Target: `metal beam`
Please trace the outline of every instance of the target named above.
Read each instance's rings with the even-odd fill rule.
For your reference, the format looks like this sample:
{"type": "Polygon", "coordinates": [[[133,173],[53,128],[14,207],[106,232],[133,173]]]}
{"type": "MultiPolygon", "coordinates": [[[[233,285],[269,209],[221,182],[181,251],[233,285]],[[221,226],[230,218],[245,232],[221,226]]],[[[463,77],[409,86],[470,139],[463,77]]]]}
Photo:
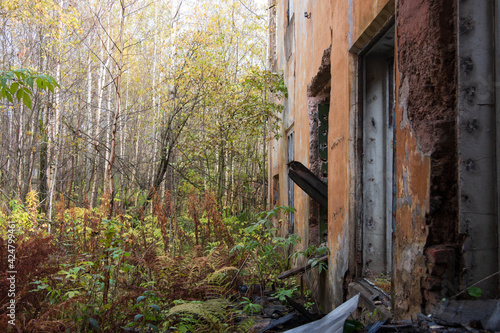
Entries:
{"type": "Polygon", "coordinates": [[[323,207],[328,208],[328,186],[324,183],[315,175],[307,168],[301,163],[296,161],[291,161],[288,165],[289,169],[288,173],[290,178],[303,190],[323,207]]]}

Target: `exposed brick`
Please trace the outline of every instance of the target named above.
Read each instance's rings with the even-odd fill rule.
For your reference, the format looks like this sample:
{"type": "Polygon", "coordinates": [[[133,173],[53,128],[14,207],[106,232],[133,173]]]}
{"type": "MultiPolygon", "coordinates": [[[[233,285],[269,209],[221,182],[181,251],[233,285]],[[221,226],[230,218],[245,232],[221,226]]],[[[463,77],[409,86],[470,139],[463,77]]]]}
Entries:
{"type": "Polygon", "coordinates": [[[424,283],[423,285],[426,290],[432,291],[436,291],[441,290],[441,287],[442,279],[439,278],[434,276],[427,276],[424,281],[424,283]]]}
{"type": "Polygon", "coordinates": [[[442,298],[439,292],[436,292],[424,289],[423,295],[424,293],[424,298],[426,301],[427,306],[431,306],[436,304],[440,302],[442,298]]]}
{"type": "Polygon", "coordinates": [[[446,274],[448,270],[448,266],[446,265],[441,265],[429,263],[428,262],[427,267],[428,271],[430,276],[441,277],[442,277],[446,274]]]}
{"type": "Polygon", "coordinates": [[[449,264],[454,265],[455,254],[455,250],[453,248],[447,247],[432,247],[427,249],[426,254],[427,259],[429,263],[438,264],[449,264]]]}

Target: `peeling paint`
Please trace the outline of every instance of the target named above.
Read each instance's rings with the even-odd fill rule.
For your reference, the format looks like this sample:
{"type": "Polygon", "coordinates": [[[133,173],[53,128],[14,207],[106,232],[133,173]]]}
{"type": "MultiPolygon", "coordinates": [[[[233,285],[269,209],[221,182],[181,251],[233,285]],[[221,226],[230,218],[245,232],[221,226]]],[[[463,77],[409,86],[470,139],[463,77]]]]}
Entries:
{"type": "MultiPolygon", "coordinates": [[[[330,104],[328,142],[328,243],[330,250],[326,310],[344,301],[347,280],[363,277],[362,266],[372,258],[363,257],[363,248],[370,253],[377,253],[377,243],[371,240],[363,245],[363,231],[375,229],[383,222],[374,218],[363,220],[360,205],[356,200],[363,196],[363,186],[375,182],[375,175],[362,176],[364,165],[376,165],[376,157],[363,158],[362,145],[373,145],[378,141],[376,133],[364,133],[362,129],[368,127],[374,132],[384,129],[384,120],[372,114],[360,124],[357,113],[368,103],[381,103],[378,94],[363,96],[362,67],[357,61],[395,21],[394,69],[395,121],[394,163],[395,173],[393,280],[395,317],[401,319],[428,308],[458,285],[458,275],[462,274],[464,284],[476,277],[467,272],[477,270],[488,250],[480,241],[497,236],[498,230],[492,228],[481,231],[476,227],[497,212],[473,210],[483,198],[473,186],[466,187],[463,179],[485,181],[479,176],[496,160],[496,156],[461,155],[459,149],[474,152],[474,144],[485,141],[481,149],[496,149],[486,133],[495,133],[495,118],[483,116],[494,107],[492,79],[488,74],[476,75],[487,52],[473,48],[459,54],[456,40],[468,38],[480,41],[478,34],[484,28],[468,10],[458,15],[458,0],[357,0],[333,1],[294,0],[295,7],[312,14],[309,18],[296,14],[291,29],[284,15],[286,5],[282,0],[278,2],[277,70],[283,70],[290,98],[285,101],[284,127],[293,126],[297,142],[294,157],[315,172],[319,171],[314,151],[319,146],[310,139],[319,126],[313,118],[315,105],[321,100],[330,104]],[[331,88],[325,89],[325,81],[331,80],[331,88]],[[475,255],[460,257],[473,250],[475,255]],[[449,264],[442,262],[442,257],[453,262],[449,264]]],[[[317,219],[314,205],[306,195],[297,189],[295,194],[297,231],[308,245],[312,237],[317,219]]],[[[273,145],[272,173],[280,172],[280,199],[286,198],[285,144],[280,142],[273,145]]],[[[476,7],[472,1],[461,1],[460,5],[476,7]]],[[[493,193],[486,203],[494,202],[497,194],[493,193]]],[[[374,198],[366,198],[367,205],[374,198]]]]}

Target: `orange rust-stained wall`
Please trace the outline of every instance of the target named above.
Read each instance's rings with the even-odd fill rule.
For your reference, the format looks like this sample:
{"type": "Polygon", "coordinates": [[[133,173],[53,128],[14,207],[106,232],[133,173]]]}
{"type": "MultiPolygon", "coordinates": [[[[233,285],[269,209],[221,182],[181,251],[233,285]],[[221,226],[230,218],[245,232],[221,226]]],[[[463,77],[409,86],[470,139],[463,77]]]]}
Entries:
{"type": "MultiPolygon", "coordinates": [[[[288,19],[287,13],[288,7],[288,1],[276,1],[277,13],[276,22],[277,26],[277,57],[275,65],[277,71],[283,73],[288,92],[288,98],[284,102],[285,109],[283,113],[282,137],[279,141],[271,140],[269,150],[270,179],[279,177],[279,200],[278,205],[288,205],[287,158],[287,135],[293,131],[295,137],[295,160],[301,162],[307,166],[309,162],[309,124],[307,88],[321,63],[324,51],[330,47],[332,30],[330,17],[332,12],[330,1],[321,1],[311,5],[308,1],[295,1],[294,8],[294,15],[288,19]],[[306,18],[304,13],[322,13],[314,18],[306,18]],[[291,53],[287,55],[285,40],[288,36],[287,43],[291,44],[291,53]]],[[[296,211],[295,216],[295,233],[300,236],[304,245],[309,243],[309,236],[307,226],[310,198],[295,185],[295,194],[294,198],[296,211]]],[[[288,226],[281,226],[284,232],[288,226]]],[[[301,245],[298,249],[308,248],[301,245]]],[[[271,197],[273,189],[269,189],[271,197]]]]}
{"type": "MultiPolygon", "coordinates": [[[[272,70],[283,73],[288,92],[283,115],[282,139],[269,141],[270,199],[277,198],[276,205],[288,205],[287,149],[286,136],[293,131],[295,137],[295,159],[311,169],[315,168],[312,150],[317,148],[313,142],[314,122],[311,117],[318,101],[329,103],[328,162],[328,246],[330,250],[327,280],[321,291],[324,311],[343,302],[348,295],[348,283],[364,277],[364,263],[359,244],[364,227],[360,217],[360,203],[362,143],[360,136],[363,80],[361,58],[382,34],[394,24],[394,137],[394,192],[392,246],[392,293],[395,317],[402,318],[431,308],[446,291],[442,289],[443,284],[459,287],[458,275],[470,267],[463,267],[464,237],[469,237],[460,230],[460,177],[474,169],[460,166],[459,148],[461,144],[457,105],[460,99],[472,105],[471,88],[462,93],[458,88],[460,80],[458,73],[469,76],[475,65],[465,59],[457,63],[457,25],[463,35],[474,31],[465,13],[461,22],[457,17],[457,0],[343,0],[335,1],[276,0],[276,55],[272,70]],[[289,2],[293,2],[294,16],[288,17],[289,2]],[[326,68],[329,72],[329,84],[324,83],[326,68]]],[[[303,239],[298,249],[303,250],[315,242],[315,202],[294,184],[295,232],[303,239]]],[[[465,124],[475,124],[473,120],[463,119],[465,124]]],[[[287,226],[281,225],[281,231],[286,234],[287,226]]],[[[477,129],[473,127],[464,129],[472,133],[477,129]]]]}
{"type": "Polygon", "coordinates": [[[440,295],[442,285],[457,285],[455,268],[460,266],[458,255],[461,239],[458,233],[458,183],[457,130],[457,36],[456,31],[457,21],[456,12],[457,4],[455,0],[444,0],[437,2],[429,0],[402,0],[397,3],[398,66],[397,153],[398,180],[396,228],[394,292],[396,316],[403,317],[407,312],[414,313],[432,306],[448,295],[440,295]]]}
{"type": "MultiPolygon", "coordinates": [[[[344,301],[346,284],[355,273],[354,229],[355,221],[355,204],[353,195],[356,175],[354,171],[355,158],[354,149],[355,138],[354,134],[356,91],[356,56],[349,52],[354,43],[390,1],[373,0],[329,1],[293,1],[293,17],[288,17],[288,1],[278,0],[276,4],[277,14],[277,30],[276,43],[277,57],[273,70],[283,73],[289,96],[284,102],[282,137],[279,141],[270,140],[270,179],[279,179],[278,189],[269,188],[270,197],[279,192],[279,205],[286,205],[288,200],[286,141],[287,134],[293,131],[295,135],[295,159],[309,167],[310,163],[310,121],[308,113],[308,87],[315,79],[322,64],[325,51],[331,47],[329,63],[331,78],[328,145],[328,245],[331,254],[329,259],[328,286],[324,291],[327,302],[323,307],[330,308],[344,301]],[[290,29],[293,29],[293,41],[290,41],[290,29]],[[288,47],[292,44],[291,53],[288,47]]],[[[303,239],[299,249],[304,250],[310,243],[309,217],[312,199],[295,185],[295,232],[303,239]]],[[[281,226],[283,232],[287,231],[287,226],[281,226]]]]}

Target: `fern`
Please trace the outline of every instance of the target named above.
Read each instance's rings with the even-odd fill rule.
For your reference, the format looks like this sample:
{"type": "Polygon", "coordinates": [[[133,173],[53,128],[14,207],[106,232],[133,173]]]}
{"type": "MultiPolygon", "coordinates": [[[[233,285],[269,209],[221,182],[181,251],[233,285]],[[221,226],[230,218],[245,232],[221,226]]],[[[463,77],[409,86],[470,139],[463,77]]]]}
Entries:
{"type": "Polygon", "coordinates": [[[168,311],[168,316],[177,315],[191,315],[199,319],[198,324],[199,324],[198,331],[221,331],[222,327],[221,323],[223,323],[226,315],[226,308],[230,306],[230,302],[224,299],[219,298],[217,299],[212,299],[205,302],[194,302],[181,304],[173,307],[168,311]]]}
{"type": "Polygon", "coordinates": [[[253,327],[254,329],[254,327],[256,323],[251,317],[246,317],[244,320],[235,327],[230,328],[227,332],[250,332],[253,327]]]}
{"type": "Polygon", "coordinates": [[[224,280],[228,278],[228,273],[233,271],[237,271],[239,269],[238,268],[230,266],[226,266],[219,269],[208,275],[205,279],[206,283],[219,285],[223,284],[224,280]]]}
{"type": "Polygon", "coordinates": [[[228,260],[228,255],[222,251],[224,247],[225,246],[220,246],[213,248],[207,256],[208,262],[210,266],[213,270],[217,270],[221,267],[225,266],[228,260]]]}

